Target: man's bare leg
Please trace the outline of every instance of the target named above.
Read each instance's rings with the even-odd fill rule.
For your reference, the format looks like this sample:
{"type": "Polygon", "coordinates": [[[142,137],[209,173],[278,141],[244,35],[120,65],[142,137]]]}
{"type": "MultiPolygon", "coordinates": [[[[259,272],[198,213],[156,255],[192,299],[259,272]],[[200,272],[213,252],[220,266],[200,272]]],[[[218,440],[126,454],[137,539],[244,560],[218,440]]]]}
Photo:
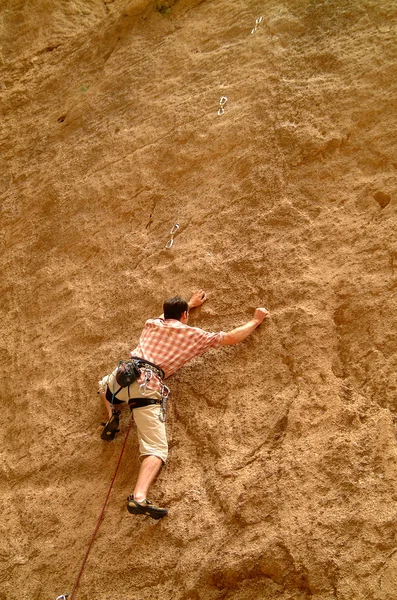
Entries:
{"type": "Polygon", "coordinates": [[[158,456],[150,455],[143,458],[140,468],[137,482],[134,491],[134,498],[137,502],[141,502],[147,498],[147,494],[150,486],[153,482],[162,467],[163,462],[158,456]]]}

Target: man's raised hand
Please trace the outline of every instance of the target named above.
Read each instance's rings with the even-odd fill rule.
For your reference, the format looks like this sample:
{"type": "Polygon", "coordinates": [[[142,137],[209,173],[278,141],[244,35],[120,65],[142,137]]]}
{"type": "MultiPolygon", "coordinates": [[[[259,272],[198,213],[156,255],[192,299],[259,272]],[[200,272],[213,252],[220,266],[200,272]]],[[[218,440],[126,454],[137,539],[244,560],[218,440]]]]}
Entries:
{"type": "Polygon", "coordinates": [[[194,292],[193,291],[191,298],[188,303],[189,309],[190,309],[201,306],[206,300],[207,298],[205,293],[204,290],[198,290],[194,292]]]}
{"type": "Polygon", "coordinates": [[[255,311],[254,315],[254,319],[258,324],[262,323],[265,318],[269,315],[269,311],[265,308],[264,307],[262,308],[257,308],[255,311]]]}

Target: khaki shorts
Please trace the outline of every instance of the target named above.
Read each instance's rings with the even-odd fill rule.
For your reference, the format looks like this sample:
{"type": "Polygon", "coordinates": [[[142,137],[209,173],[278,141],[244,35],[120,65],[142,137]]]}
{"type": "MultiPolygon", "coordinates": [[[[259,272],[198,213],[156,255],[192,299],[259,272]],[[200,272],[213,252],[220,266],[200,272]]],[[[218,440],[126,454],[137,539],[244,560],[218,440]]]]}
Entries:
{"type": "MultiPolygon", "coordinates": [[[[159,403],[143,407],[133,409],[133,415],[137,428],[140,454],[140,458],[152,455],[159,457],[165,464],[168,454],[168,447],[166,433],[165,423],[160,420],[161,411],[159,403]]],[[[138,397],[161,399],[161,394],[157,391],[152,391],[147,389],[147,393],[144,397],[140,392],[140,385],[137,381],[130,385],[129,394],[130,398],[140,398],[138,397]]]]}

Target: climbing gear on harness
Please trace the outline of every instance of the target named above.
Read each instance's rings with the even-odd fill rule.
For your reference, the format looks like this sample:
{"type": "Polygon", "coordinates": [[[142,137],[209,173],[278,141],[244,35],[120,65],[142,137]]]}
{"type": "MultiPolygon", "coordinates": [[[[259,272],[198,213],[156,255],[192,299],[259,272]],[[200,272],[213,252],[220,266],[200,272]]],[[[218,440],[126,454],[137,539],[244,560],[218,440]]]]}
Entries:
{"type": "Polygon", "coordinates": [[[155,374],[160,380],[164,379],[165,375],[163,370],[152,363],[148,361],[141,361],[140,366],[142,365],[141,372],[143,372],[145,376],[145,381],[140,386],[140,393],[145,396],[153,392],[149,387],[149,392],[147,392],[148,383],[152,378],[155,374]]]}
{"type": "Polygon", "coordinates": [[[166,420],[166,406],[167,400],[170,394],[170,390],[163,382],[165,375],[162,369],[149,361],[135,357],[131,357],[136,363],[143,373],[145,377],[145,381],[139,386],[140,393],[143,397],[148,396],[154,392],[148,385],[154,374],[160,381],[160,386],[161,399],[160,401],[152,398],[144,399],[146,398],[131,398],[128,403],[130,407],[130,410],[153,404],[160,403],[161,405],[160,421],[165,422],[166,420]]]}
{"type": "Polygon", "coordinates": [[[69,596],[69,594],[67,593],[62,595],[61,595],[56,598],[56,600],[67,600],[67,599],[69,596]]]}
{"type": "Polygon", "coordinates": [[[165,375],[164,370],[159,367],[153,363],[145,359],[143,359],[139,357],[131,356],[131,360],[134,361],[138,368],[140,369],[143,367],[147,368],[153,371],[160,379],[164,379],[165,375]]]}
{"type": "Polygon", "coordinates": [[[166,249],[170,249],[172,246],[174,242],[174,235],[176,234],[180,227],[178,223],[175,223],[173,227],[171,228],[170,233],[170,238],[166,244],[165,247],[166,249]]]}
{"type": "Polygon", "coordinates": [[[107,388],[105,395],[106,398],[111,405],[123,403],[125,401],[117,399],[117,394],[124,388],[128,387],[128,395],[130,395],[129,386],[142,376],[142,371],[146,372],[145,383],[141,385],[143,395],[146,395],[146,385],[154,373],[161,381],[165,376],[164,372],[161,368],[147,360],[137,357],[132,356],[129,360],[120,360],[117,370],[115,378],[120,387],[112,392],[107,388]]]}
{"type": "Polygon", "coordinates": [[[127,387],[138,379],[140,375],[140,371],[135,362],[131,361],[120,361],[117,371],[116,376],[116,380],[119,385],[123,388],[127,387]]]}
{"type": "Polygon", "coordinates": [[[111,441],[114,439],[115,435],[119,430],[119,419],[120,411],[113,410],[112,416],[105,425],[105,426],[101,435],[101,439],[107,441],[111,441]]]}
{"type": "Polygon", "coordinates": [[[166,385],[162,383],[161,388],[161,407],[160,420],[164,423],[166,420],[166,405],[168,398],[170,394],[170,390],[166,385]]]}
{"type": "Polygon", "coordinates": [[[219,116],[223,115],[225,111],[224,108],[228,100],[228,98],[224,96],[221,96],[219,104],[220,104],[220,108],[218,110],[218,114],[219,116]]]}
{"type": "Polygon", "coordinates": [[[168,514],[168,509],[155,506],[150,501],[146,499],[140,502],[135,500],[132,493],[127,499],[127,510],[132,514],[140,514],[147,515],[154,519],[158,520],[162,518],[168,514]]]}
{"type": "Polygon", "coordinates": [[[153,371],[149,368],[145,369],[143,369],[145,376],[145,381],[144,383],[140,385],[140,393],[144,396],[148,395],[149,394],[153,392],[149,388],[149,392],[147,392],[147,385],[153,376],[153,371]]]}
{"type": "Polygon", "coordinates": [[[260,16],[260,17],[256,19],[256,23],[254,27],[251,31],[251,34],[254,34],[256,32],[258,27],[263,20],[263,16],[260,16]]]}

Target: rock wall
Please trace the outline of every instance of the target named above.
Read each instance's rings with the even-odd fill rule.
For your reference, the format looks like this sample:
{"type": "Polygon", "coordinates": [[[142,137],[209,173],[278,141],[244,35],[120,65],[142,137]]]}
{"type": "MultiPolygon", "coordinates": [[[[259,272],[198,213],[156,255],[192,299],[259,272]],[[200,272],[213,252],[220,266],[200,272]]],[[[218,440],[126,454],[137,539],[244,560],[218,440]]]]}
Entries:
{"type": "Polygon", "coordinates": [[[308,600],[397,600],[397,462],[395,421],[397,417],[396,214],[396,40],[397,6],[394,0],[156,0],[34,0],[8,0],[0,6],[0,90],[1,297],[0,350],[2,371],[1,534],[0,600],[51,600],[73,588],[115,470],[129,420],[128,410],[123,413],[120,434],[108,445],[98,437],[103,414],[97,395],[97,381],[135,346],[145,319],[160,314],[164,298],[204,287],[210,300],[191,315],[192,324],[214,331],[230,329],[248,320],[256,306],[267,306],[272,316],[243,344],[208,353],[173,376],[168,419],[170,458],[153,488],[151,499],[170,508],[169,516],[159,522],[129,515],[124,507],[139,466],[135,434],[131,433],[106,512],[75,595],[80,600],[308,600]],[[171,249],[164,248],[175,222],[181,224],[171,249]],[[223,115],[218,115],[221,96],[227,97],[223,115]]]}

